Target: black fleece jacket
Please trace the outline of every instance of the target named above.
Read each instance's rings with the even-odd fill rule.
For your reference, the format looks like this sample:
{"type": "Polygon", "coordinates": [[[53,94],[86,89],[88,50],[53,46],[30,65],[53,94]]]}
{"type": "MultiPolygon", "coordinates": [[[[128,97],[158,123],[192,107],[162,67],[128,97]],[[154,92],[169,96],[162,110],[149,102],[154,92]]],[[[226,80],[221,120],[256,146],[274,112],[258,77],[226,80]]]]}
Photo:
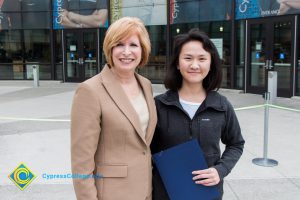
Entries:
{"type": "MultiPolygon", "coordinates": [[[[238,120],[232,106],[226,98],[215,91],[212,91],[208,93],[206,98],[196,112],[192,120],[187,113],[182,107],[179,101],[178,91],[166,91],[166,93],[156,96],[155,99],[158,117],[158,121],[151,147],[152,153],[158,152],[187,141],[193,138],[197,139],[201,147],[204,152],[208,167],[213,167],[218,171],[221,181],[217,186],[221,196],[219,199],[222,199],[223,191],[223,178],[228,175],[239,159],[242,154],[245,141],[242,136],[238,120]],[[225,150],[221,154],[220,145],[220,140],[225,146],[225,150]]],[[[153,166],[153,200],[168,200],[167,194],[155,165],[153,166]]]]}

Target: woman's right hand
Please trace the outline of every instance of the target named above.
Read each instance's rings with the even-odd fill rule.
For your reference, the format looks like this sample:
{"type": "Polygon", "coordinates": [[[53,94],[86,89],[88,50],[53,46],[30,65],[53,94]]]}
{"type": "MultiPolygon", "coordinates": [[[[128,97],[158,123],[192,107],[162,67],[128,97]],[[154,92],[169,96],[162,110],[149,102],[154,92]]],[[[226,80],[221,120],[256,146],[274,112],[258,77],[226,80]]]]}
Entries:
{"type": "Polygon", "coordinates": [[[202,170],[193,171],[192,174],[196,176],[192,177],[196,184],[200,184],[206,186],[212,186],[216,185],[220,182],[220,178],[218,173],[216,169],[212,167],[213,168],[210,168],[202,170]]]}

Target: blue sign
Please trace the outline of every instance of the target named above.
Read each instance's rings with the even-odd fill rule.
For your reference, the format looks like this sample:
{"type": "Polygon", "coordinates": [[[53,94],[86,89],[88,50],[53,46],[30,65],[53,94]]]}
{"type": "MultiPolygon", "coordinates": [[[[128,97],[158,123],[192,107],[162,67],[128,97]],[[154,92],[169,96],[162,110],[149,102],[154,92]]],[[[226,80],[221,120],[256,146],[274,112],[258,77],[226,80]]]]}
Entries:
{"type": "Polygon", "coordinates": [[[260,53],[258,51],[255,56],[257,60],[258,59],[260,58],[260,53]]]}
{"type": "Polygon", "coordinates": [[[300,13],[300,1],[298,0],[235,0],[236,4],[235,13],[235,19],[245,19],[252,18],[265,17],[283,15],[300,13]]]}
{"type": "Polygon", "coordinates": [[[54,0],[53,3],[53,28],[56,29],[60,29],[64,28],[61,23],[62,23],[62,19],[63,15],[62,16],[62,11],[64,7],[64,1],[60,0],[54,0]]]}
{"type": "Polygon", "coordinates": [[[74,53],[71,53],[70,56],[71,59],[75,58],[74,57],[74,53]]]}
{"type": "Polygon", "coordinates": [[[88,53],[88,58],[92,58],[92,53],[88,53]]]}
{"type": "Polygon", "coordinates": [[[261,16],[260,7],[257,1],[257,0],[250,1],[248,0],[236,0],[235,17],[235,19],[243,19],[252,18],[256,18],[261,16]]]}
{"type": "Polygon", "coordinates": [[[281,59],[285,59],[285,54],[284,53],[280,53],[279,58],[281,59]]]}

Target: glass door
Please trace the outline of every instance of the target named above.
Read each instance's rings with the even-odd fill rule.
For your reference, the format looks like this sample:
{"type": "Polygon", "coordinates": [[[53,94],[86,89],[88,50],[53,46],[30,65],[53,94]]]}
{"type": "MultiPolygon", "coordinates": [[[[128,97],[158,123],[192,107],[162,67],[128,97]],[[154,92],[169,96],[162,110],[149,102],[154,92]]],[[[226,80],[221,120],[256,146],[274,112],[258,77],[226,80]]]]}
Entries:
{"type": "Polygon", "coordinates": [[[293,36],[294,30],[294,22],[293,18],[287,17],[282,17],[279,19],[275,18],[254,20],[249,20],[248,27],[248,42],[247,40],[248,51],[247,76],[247,92],[253,93],[262,94],[267,90],[268,82],[268,71],[277,71],[278,80],[277,85],[278,89],[277,92],[277,96],[286,97],[292,97],[293,58],[294,52],[293,48],[294,44],[293,36]]]}
{"type": "Polygon", "coordinates": [[[93,76],[98,73],[98,59],[97,42],[98,44],[97,37],[97,31],[92,29],[84,30],[80,29],[78,30],[65,30],[64,36],[65,38],[65,52],[66,50],[65,59],[65,75],[66,81],[73,82],[80,82],[85,80],[93,76]]]}

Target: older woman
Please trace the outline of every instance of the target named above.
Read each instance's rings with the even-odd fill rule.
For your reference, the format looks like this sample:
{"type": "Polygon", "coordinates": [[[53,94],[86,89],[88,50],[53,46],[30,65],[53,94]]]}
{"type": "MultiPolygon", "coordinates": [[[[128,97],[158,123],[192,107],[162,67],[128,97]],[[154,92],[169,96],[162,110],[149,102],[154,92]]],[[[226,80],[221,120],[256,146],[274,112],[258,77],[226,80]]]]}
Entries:
{"type": "Polygon", "coordinates": [[[142,22],[137,18],[126,17],[118,20],[110,26],[105,36],[103,48],[108,63],[99,74],[80,84],[74,96],[71,117],[71,147],[72,169],[73,174],[85,175],[86,179],[78,178],[73,180],[76,195],[78,200],[105,200],[128,199],[132,200],[151,199],[152,186],[150,145],[153,135],[157,119],[150,81],[135,73],[135,69],[146,64],[150,53],[150,45],[149,36],[142,22]]]}

